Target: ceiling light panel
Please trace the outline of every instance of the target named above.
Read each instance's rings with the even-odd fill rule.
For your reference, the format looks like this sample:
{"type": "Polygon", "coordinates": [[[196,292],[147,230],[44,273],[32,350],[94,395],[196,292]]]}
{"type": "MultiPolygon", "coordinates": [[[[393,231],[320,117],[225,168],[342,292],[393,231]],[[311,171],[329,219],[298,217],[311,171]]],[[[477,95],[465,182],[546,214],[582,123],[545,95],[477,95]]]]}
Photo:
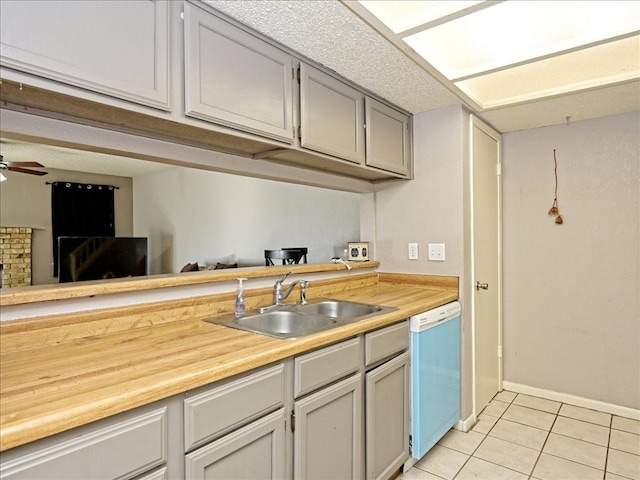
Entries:
{"type": "Polygon", "coordinates": [[[411,1],[394,1],[365,0],[358,2],[361,4],[396,34],[402,32],[412,29],[420,25],[427,24],[472,6],[484,2],[480,1],[427,1],[423,0],[411,1]]]}
{"type": "Polygon", "coordinates": [[[522,0],[498,3],[469,15],[464,16],[404,38],[406,43],[449,79],[454,80],[551,55],[559,51],[564,51],[638,31],[640,24],[640,4],[635,1],[526,1],[522,0]]]}
{"type": "Polygon", "coordinates": [[[550,58],[531,64],[527,64],[458,82],[456,86],[486,108],[490,108],[601,86],[629,81],[640,77],[640,36],[634,36],[629,38],[550,58]]]}

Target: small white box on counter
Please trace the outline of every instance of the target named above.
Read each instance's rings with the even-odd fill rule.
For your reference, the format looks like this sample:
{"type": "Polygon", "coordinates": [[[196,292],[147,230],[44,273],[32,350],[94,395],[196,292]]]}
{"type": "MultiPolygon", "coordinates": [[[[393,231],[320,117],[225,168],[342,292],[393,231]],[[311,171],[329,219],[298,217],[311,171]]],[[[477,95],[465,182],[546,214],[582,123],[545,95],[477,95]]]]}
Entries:
{"type": "Polygon", "coordinates": [[[348,242],[348,261],[369,261],[369,242],[348,242]]]}

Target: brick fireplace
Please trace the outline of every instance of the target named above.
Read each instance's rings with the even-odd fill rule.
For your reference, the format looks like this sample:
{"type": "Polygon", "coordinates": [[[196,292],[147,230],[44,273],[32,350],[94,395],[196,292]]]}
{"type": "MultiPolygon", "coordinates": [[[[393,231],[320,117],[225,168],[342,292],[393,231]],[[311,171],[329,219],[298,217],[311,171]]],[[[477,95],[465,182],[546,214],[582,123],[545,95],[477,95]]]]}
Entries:
{"type": "Polygon", "coordinates": [[[25,286],[31,285],[32,228],[26,227],[0,227],[0,262],[3,267],[2,288],[25,286]]]}

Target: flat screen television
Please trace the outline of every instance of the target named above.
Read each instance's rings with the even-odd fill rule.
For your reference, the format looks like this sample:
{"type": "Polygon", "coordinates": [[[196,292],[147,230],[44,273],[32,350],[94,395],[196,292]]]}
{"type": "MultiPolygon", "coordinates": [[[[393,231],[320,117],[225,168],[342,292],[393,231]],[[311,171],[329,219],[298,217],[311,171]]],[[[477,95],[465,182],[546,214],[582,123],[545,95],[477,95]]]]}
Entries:
{"type": "Polygon", "coordinates": [[[59,283],[89,280],[143,276],[147,274],[147,261],[148,253],[146,237],[58,237],[59,283]]]}

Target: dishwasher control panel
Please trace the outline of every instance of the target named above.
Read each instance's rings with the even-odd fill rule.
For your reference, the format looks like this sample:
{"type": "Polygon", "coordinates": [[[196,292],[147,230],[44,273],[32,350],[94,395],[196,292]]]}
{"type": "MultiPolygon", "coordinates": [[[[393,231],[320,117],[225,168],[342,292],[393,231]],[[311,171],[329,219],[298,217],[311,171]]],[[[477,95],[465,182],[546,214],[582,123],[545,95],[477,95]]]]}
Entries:
{"type": "Polygon", "coordinates": [[[410,330],[415,332],[420,331],[428,325],[437,323],[459,315],[461,311],[461,306],[459,302],[455,301],[444,305],[410,317],[410,330]]]}

